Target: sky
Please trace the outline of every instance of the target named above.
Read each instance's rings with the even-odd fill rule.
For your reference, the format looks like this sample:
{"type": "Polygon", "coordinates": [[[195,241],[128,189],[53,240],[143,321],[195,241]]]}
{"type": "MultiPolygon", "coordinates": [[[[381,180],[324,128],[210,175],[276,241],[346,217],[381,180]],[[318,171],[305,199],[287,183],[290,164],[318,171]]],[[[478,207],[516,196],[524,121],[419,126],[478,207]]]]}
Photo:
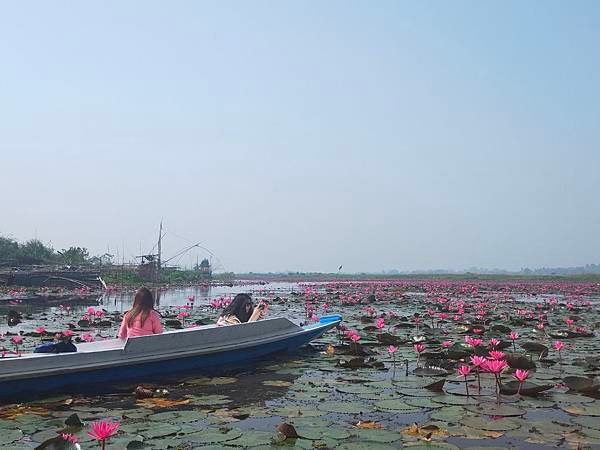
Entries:
{"type": "MultiPolygon", "coordinates": [[[[0,234],[22,240],[35,237],[58,248],[86,246],[93,255],[108,251],[128,260],[153,248],[161,219],[165,225],[164,252],[165,259],[199,241],[227,271],[298,271],[349,272],[426,269],[506,268],[577,265],[600,262],[600,52],[600,1],[528,1],[284,1],[47,1],[0,2],[0,234]]],[[[196,249],[173,261],[187,266],[208,253],[196,249]]]]}

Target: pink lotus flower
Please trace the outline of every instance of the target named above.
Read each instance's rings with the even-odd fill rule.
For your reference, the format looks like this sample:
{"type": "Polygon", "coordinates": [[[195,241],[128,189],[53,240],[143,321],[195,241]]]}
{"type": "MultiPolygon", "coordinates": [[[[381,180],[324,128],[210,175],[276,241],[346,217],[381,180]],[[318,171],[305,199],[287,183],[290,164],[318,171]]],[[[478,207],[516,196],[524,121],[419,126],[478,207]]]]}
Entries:
{"type": "Polygon", "coordinates": [[[486,371],[495,374],[499,374],[505,370],[508,366],[508,364],[503,360],[487,360],[482,364],[482,368],[486,371]]]}
{"type": "Polygon", "coordinates": [[[515,379],[522,383],[528,378],[529,372],[528,370],[517,369],[513,375],[515,379]]]}
{"type": "Polygon", "coordinates": [[[357,334],[352,334],[350,337],[351,341],[355,343],[357,342],[361,339],[360,335],[356,333],[357,334]]]}
{"type": "Polygon", "coordinates": [[[446,340],[444,341],[443,341],[441,345],[442,345],[443,348],[448,348],[452,346],[452,342],[447,340],[446,340]]]}
{"type": "Polygon", "coordinates": [[[519,337],[519,335],[517,332],[513,331],[511,331],[509,335],[509,337],[512,341],[513,345],[513,351],[516,351],[516,347],[515,342],[519,337]]]}
{"type": "Polygon", "coordinates": [[[458,373],[459,375],[464,377],[465,386],[466,392],[467,397],[469,397],[469,392],[467,378],[471,371],[470,367],[466,365],[461,365],[458,369],[458,373]]]}
{"type": "Polygon", "coordinates": [[[398,348],[396,346],[390,345],[387,350],[388,352],[389,353],[393,355],[394,354],[398,351],[398,348]]]}
{"type": "Polygon", "coordinates": [[[13,336],[11,339],[11,343],[13,343],[15,345],[19,345],[23,342],[23,338],[20,336],[13,336]]]}
{"type": "Polygon", "coordinates": [[[461,365],[458,369],[458,371],[459,375],[465,377],[465,378],[471,373],[471,369],[469,366],[465,365],[461,365]]]}
{"type": "Polygon", "coordinates": [[[78,440],[78,439],[75,435],[68,433],[62,433],[61,436],[61,438],[65,441],[69,442],[73,444],[77,444],[78,440]]]}
{"type": "Polygon", "coordinates": [[[505,357],[505,353],[498,351],[492,350],[494,351],[490,351],[489,354],[490,359],[495,360],[499,360],[504,358],[505,357]]]}
{"type": "Polygon", "coordinates": [[[519,369],[518,368],[515,372],[514,377],[516,379],[519,381],[519,386],[517,391],[517,395],[519,395],[521,390],[523,382],[528,378],[529,372],[530,371],[519,369]]]}
{"type": "Polygon", "coordinates": [[[46,331],[45,327],[41,326],[39,328],[38,326],[35,330],[36,333],[42,335],[43,333],[44,335],[46,331]]]}
{"type": "Polygon", "coordinates": [[[493,338],[491,339],[490,340],[490,346],[494,348],[498,346],[501,342],[499,339],[493,338]]]}
{"type": "Polygon", "coordinates": [[[88,307],[87,310],[87,314],[90,315],[94,315],[95,313],[95,309],[92,307],[88,307]]]}
{"type": "Polygon", "coordinates": [[[86,333],[81,336],[83,340],[89,343],[89,342],[93,342],[94,340],[93,336],[89,333],[86,333]]]}
{"type": "Polygon", "coordinates": [[[479,356],[471,356],[470,359],[472,364],[477,368],[483,368],[486,362],[487,361],[485,357],[479,356]]]}
{"type": "Polygon", "coordinates": [[[417,353],[417,359],[416,363],[417,367],[419,367],[420,357],[421,353],[425,350],[426,347],[425,344],[421,343],[416,343],[418,344],[414,344],[414,349],[417,353]]]}
{"type": "Polygon", "coordinates": [[[62,331],[62,335],[66,337],[72,337],[74,334],[75,333],[71,330],[69,329],[62,331]]]}
{"type": "Polygon", "coordinates": [[[569,328],[571,328],[574,322],[572,319],[568,318],[567,319],[566,317],[565,322],[569,328]]]}
{"type": "Polygon", "coordinates": [[[483,340],[479,338],[474,338],[470,336],[465,336],[465,342],[469,345],[473,347],[476,347],[482,344],[483,342],[483,340]]]}
{"type": "Polygon", "coordinates": [[[553,348],[558,351],[560,352],[564,347],[564,343],[560,341],[555,341],[553,345],[553,348]]]}
{"type": "Polygon", "coordinates": [[[93,439],[101,442],[102,450],[106,449],[105,448],[105,444],[106,440],[115,435],[121,424],[117,422],[102,421],[97,422],[93,422],[91,425],[92,432],[88,432],[88,436],[93,439]]]}
{"type": "Polygon", "coordinates": [[[385,327],[385,320],[382,318],[378,318],[376,322],[376,327],[381,330],[382,329],[385,327]]]}

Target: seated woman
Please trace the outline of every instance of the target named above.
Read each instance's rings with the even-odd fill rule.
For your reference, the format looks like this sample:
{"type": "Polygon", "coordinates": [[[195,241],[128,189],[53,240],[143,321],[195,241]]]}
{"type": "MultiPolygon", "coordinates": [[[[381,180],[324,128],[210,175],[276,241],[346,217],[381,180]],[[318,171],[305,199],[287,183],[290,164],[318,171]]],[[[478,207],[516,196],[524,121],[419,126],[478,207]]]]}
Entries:
{"type": "Polygon", "coordinates": [[[150,290],[142,286],[135,295],[132,309],[127,312],[123,318],[118,337],[121,339],[126,339],[129,337],[143,336],[163,333],[163,328],[161,322],[161,317],[154,309],[154,299],[150,290]]]}
{"type": "Polygon", "coordinates": [[[256,321],[262,319],[266,313],[266,304],[262,302],[257,306],[253,307],[252,299],[249,294],[237,294],[231,303],[231,304],[226,307],[217,321],[218,326],[234,325],[237,324],[256,321]]]}

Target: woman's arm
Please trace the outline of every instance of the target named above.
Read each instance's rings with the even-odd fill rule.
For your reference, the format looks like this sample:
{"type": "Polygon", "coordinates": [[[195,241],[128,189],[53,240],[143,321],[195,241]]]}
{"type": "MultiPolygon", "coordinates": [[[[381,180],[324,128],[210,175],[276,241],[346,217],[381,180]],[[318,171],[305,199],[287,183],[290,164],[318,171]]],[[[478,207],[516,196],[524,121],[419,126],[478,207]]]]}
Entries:
{"type": "Polygon", "coordinates": [[[127,314],[124,315],[119,331],[118,336],[118,337],[123,340],[127,338],[127,327],[127,322],[126,317],[127,319],[127,314]]]}
{"type": "Polygon", "coordinates": [[[163,333],[164,330],[161,321],[161,317],[155,310],[153,315],[152,313],[152,319],[151,317],[152,323],[152,330],[153,334],[158,334],[163,333]]]}
{"type": "Polygon", "coordinates": [[[160,315],[156,311],[152,311],[153,314],[151,314],[150,320],[152,320],[152,333],[155,334],[159,334],[163,332],[164,330],[161,322],[160,321],[160,315]]]}
{"type": "Polygon", "coordinates": [[[249,322],[251,322],[259,320],[263,318],[264,313],[264,309],[259,306],[258,306],[256,307],[255,307],[251,316],[248,321],[249,322]]]}

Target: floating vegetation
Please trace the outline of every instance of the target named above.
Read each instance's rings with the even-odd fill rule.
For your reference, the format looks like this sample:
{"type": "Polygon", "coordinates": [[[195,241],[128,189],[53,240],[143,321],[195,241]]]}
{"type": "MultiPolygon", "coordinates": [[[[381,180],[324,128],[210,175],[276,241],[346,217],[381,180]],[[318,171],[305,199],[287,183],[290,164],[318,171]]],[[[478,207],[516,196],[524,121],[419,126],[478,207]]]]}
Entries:
{"type": "MultiPolygon", "coordinates": [[[[297,322],[310,322],[322,315],[338,313],[345,317],[341,327],[296,353],[244,369],[209,377],[201,373],[158,380],[140,380],[134,385],[119,385],[94,395],[64,395],[28,403],[0,405],[0,448],[20,449],[91,448],[103,441],[106,449],[148,449],[235,448],[280,449],[291,448],[379,449],[534,448],[538,446],[594,448],[600,444],[600,340],[598,336],[600,284],[572,282],[544,282],[406,280],[396,281],[322,283],[254,286],[254,297],[269,303],[269,315],[288,317],[297,322]],[[109,424],[120,424],[112,432],[109,424]],[[94,426],[98,434],[89,436],[94,426]]],[[[61,333],[71,334],[75,343],[114,337],[125,307],[114,301],[90,305],[31,307],[25,301],[4,306],[0,341],[4,358],[14,358],[61,333]]],[[[190,290],[167,291],[159,309],[169,329],[212,322],[228,299],[222,297],[193,302],[190,290]]]]}

